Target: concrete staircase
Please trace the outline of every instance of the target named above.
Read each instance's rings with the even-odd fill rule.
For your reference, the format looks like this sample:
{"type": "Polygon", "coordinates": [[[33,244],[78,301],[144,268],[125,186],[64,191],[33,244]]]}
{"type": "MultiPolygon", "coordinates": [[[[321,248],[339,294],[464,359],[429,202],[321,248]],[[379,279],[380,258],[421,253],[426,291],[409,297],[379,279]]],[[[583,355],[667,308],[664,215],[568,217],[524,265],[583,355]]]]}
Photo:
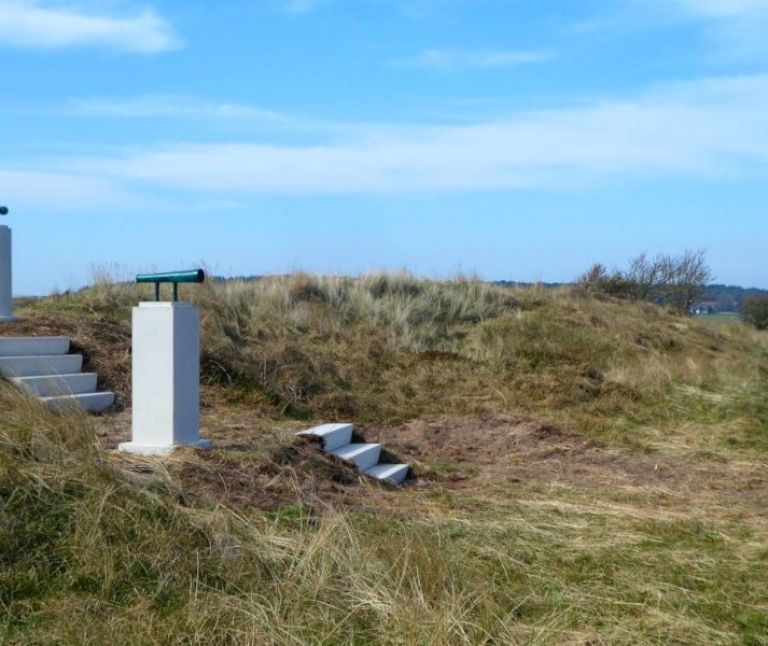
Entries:
{"type": "Polygon", "coordinates": [[[398,486],[404,482],[410,471],[410,466],[406,464],[380,464],[381,444],[369,443],[352,443],[352,439],[354,428],[352,424],[326,424],[298,433],[299,436],[313,436],[322,438],[325,452],[340,458],[355,465],[359,471],[369,476],[398,486]]]}
{"type": "Polygon", "coordinates": [[[82,373],[83,356],[79,354],[69,354],[71,340],[67,337],[0,337],[0,375],[36,396],[53,409],[60,410],[73,406],[77,406],[86,411],[97,412],[105,410],[113,404],[115,396],[110,392],[97,392],[97,373],[82,373]]]}

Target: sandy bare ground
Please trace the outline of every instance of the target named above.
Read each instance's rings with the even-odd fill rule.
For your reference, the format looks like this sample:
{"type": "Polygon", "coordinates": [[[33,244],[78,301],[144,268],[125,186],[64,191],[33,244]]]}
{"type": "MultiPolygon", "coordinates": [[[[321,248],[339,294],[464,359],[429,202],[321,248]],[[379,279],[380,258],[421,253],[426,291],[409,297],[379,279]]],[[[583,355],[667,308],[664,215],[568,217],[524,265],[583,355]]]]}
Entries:
{"type": "MultiPolygon", "coordinates": [[[[314,441],[295,438],[295,432],[308,425],[297,422],[278,422],[262,418],[257,412],[233,409],[210,401],[203,411],[202,435],[214,439],[215,449],[209,453],[183,449],[164,461],[165,467],[186,493],[216,504],[276,511],[297,504],[318,510],[342,508],[400,514],[419,513],[425,496],[440,490],[469,501],[497,501],[503,496],[544,497],[556,490],[583,501],[596,494],[603,500],[629,498],[641,514],[656,513],[667,517],[697,512],[735,518],[751,517],[753,527],[768,531],[768,468],[762,463],[747,460],[685,456],[672,451],[655,451],[648,454],[605,445],[581,438],[552,425],[510,414],[456,417],[446,416],[414,421],[397,427],[371,426],[362,429],[360,440],[382,442],[389,460],[405,461],[414,465],[414,475],[402,491],[371,481],[343,463],[324,454],[314,441]]],[[[99,431],[104,446],[111,449],[130,436],[130,411],[98,419],[99,431]]],[[[135,458],[120,457],[129,466],[141,465],[135,458]]]]}

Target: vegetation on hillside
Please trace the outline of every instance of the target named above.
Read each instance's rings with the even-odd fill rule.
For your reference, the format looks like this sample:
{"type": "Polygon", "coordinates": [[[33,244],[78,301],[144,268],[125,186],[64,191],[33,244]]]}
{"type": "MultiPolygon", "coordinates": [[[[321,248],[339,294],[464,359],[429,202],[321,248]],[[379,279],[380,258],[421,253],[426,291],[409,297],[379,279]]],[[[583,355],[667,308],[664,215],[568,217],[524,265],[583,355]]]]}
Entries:
{"type": "Polygon", "coordinates": [[[609,272],[605,266],[597,264],[580,277],[576,284],[579,290],[591,295],[602,294],[624,299],[645,301],[672,308],[681,313],[690,313],[703,296],[706,287],[712,276],[703,251],[693,252],[688,251],[678,256],[660,255],[653,259],[643,253],[630,262],[628,269],[609,272]]]}
{"type": "Polygon", "coordinates": [[[741,312],[741,317],[744,322],[760,330],[764,330],[768,329],[768,295],[754,295],[745,300],[741,312]]]}
{"type": "Polygon", "coordinates": [[[756,288],[745,288],[737,286],[718,284],[712,284],[705,287],[700,304],[699,305],[704,313],[716,314],[717,313],[737,313],[741,311],[743,303],[749,298],[755,296],[768,296],[768,290],[763,290],[756,288]]]}
{"type": "MultiPolygon", "coordinates": [[[[103,448],[110,419],[54,414],[0,382],[0,640],[9,643],[602,643],[764,643],[768,632],[767,457],[768,445],[768,337],[744,324],[709,326],[647,303],[586,296],[576,291],[493,287],[475,280],[425,282],[404,274],[353,279],[297,275],[185,288],[183,296],[199,302],[203,315],[204,421],[218,448],[208,455],[185,449],[166,461],[117,456],[103,448]],[[308,472],[291,432],[305,422],[349,418],[415,465],[417,480],[401,492],[339,473],[325,485],[320,471],[308,472]],[[280,491],[278,504],[260,495],[280,491]]],[[[150,295],[148,288],[105,281],[86,290],[29,303],[4,333],[44,330],[69,333],[130,404],[127,375],[130,306],[150,295]]]]}
{"type": "MultiPolygon", "coordinates": [[[[395,422],[437,412],[469,413],[517,407],[562,418],[583,414],[588,427],[614,427],[613,411],[646,418],[648,407],[675,384],[714,389],[723,377],[722,367],[732,365],[751,341],[740,334],[729,335],[645,302],[622,304],[618,300],[584,297],[577,289],[503,288],[466,278],[447,282],[422,281],[407,275],[370,275],[359,280],[298,274],[245,282],[210,283],[203,287],[188,286],[183,296],[201,304],[203,339],[203,378],[206,383],[225,386],[228,400],[248,404],[270,413],[303,419],[344,417],[361,421],[395,422]]],[[[29,309],[32,316],[52,315],[92,327],[91,346],[123,342],[122,371],[128,373],[127,347],[131,306],[151,296],[151,287],[104,282],[84,291],[43,300],[29,309]]],[[[100,365],[107,374],[116,372],[100,365]]]]}

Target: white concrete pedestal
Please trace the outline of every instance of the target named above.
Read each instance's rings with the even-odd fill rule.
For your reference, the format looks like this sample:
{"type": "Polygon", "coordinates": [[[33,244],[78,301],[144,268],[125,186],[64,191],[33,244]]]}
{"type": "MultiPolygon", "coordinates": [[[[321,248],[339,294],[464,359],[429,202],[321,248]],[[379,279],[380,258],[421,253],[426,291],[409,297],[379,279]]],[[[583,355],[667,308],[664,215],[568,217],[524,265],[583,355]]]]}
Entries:
{"type": "Polygon", "coordinates": [[[132,442],[119,444],[119,450],[144,455],[164,455],[179,446],[190,445],[210,449],[211,442],[199,439],[199,374],[200,352],[199,310],[191,304],[176,302],[144,302],[133,309],[132,352],[133,373],[132,378],[133,401],[132,408],[132,442]]]}
{"type": "Polygon", "coordinates": [[[0,323],[16,320],[12,312],[12,242],[11,229],[7,226],[0,226],[0,323]]]}

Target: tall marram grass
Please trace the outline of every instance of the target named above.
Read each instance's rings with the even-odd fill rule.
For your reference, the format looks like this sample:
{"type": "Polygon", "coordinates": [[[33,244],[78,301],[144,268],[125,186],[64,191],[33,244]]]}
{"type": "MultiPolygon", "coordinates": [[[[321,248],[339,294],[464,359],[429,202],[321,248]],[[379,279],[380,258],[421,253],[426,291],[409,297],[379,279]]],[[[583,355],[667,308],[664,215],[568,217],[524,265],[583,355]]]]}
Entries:
{"type": "MultiPolygon", "coordinates": [[[[182,286],[182,296],[201,305],[203,338],[203,379],[227,386],[228,397],[273,413],[301,418],[346,418],[361,421],[394,422],[440,412],[472,413],[505,407],[546,414],[598,429],[614,426],[618,410],[629,420],[650,422],[649,413],[683,386],[715,392],[737,372],[755,380],[768,354],[765,336],[738,325],[714,328],[652,305],[582,297],[568,289],[506,288],[463,277],[450,281],[421,280],[408,274],[375,274],[357,278],[298,274],[247,281],[212,281],[203,286],[182,286]]],[[[151,297],[151,287],[111,282],[102,275],[92,289],[47,299],[35,305],[36,311],[127,321],[131,305],[151,297]]]]}
{"type": "MultiPolygon", "coordinates": [[[[659,484],[618,489],[585,481],[571,488],[554,480],[519,482],[494,464],[504,474],[458,492],[436,486],[397,494],[397,512],[344,512],[331,508],[316,514],[294,505],[275,513],[215,506],[188,493],[158,461],[129,461],[100,449],[94,419],[71,413],[58,416],[0,382],[0,643],[253,644],[712,643],[765,643],[766,621],[764,519],[754,517],[753,491],[722,492],[717,487],[659,490],[659,484]]],[[[678,464],[707,447],[717,468],[745,469],[751,486],[761,491],[749,464],[768,450],[768,411],[764,402],[768,336],[737,326],[714,329],[652,306],[580,298],[567,290],[505,289],[470,279],[423,281],[404,274],[354,279],[295,275],[183,288],[182,296],[199,302],[203,316],[203,377],[228,399],[268,414],[395,423],[428,415],[514,409],[560,423],[573,433],[599,433],[608,447],[640,442],[645,450],[686,449],[673,455],[678,464]]],[[[152,295],[149,288],[101,280],[94,288],[30,303],[23,314],[81,326],[118,321],[126,338],[131,305],[152,295]]],[[[182,452],[172,459],[195,461],[195,454],[182,452]]]]}
{"type": "Polygon", "coordinates": [[[530,490],[519,501],[499,483],[481,499],[438,491],[426,498],[401,494],[399,515],[333,511],[311,516],[294,507],[275,514],[209,505],[186,494],[158,462],[132,463],[100,451],[91,421],[79,414],[56,415],[0,384],[0,642],[7,644],[370,644],[657,643],[761,643],[765,628],[765,562],[746,528],[723,524],[722,514],[706,517],[702,508],[692,520],[659,507],[647,510],[647,491],[621,500],[579,496],[567,502],[556,489],[543,498],[530,490]]]}
{"type": "Polygon", "coordinates": [[[235,340],[251,338],[266,323],[268,335],[270,326],[279,325],[288,330],[301,333],[313,331],[328,336],[341,335],[358,326],[369,326],[382,333],[382,339],[394,348],[415,352],[452,349],[458,329],[462,326],[481,322],[520,305],[511,293],[475,279],[462,278],[448,282],[423,281],[403,273],[392,275],[382,274],[366,276],[360,279],[314,276],[304,274],[267,278],[254,282],[230,282],[215,286],[200,295],[201,304],[211,311],[224,304],[228,316],[215,317],[222,335],[236,331],[235,340]],[[238,325],[234,330],[226,324],[238,325]]]}
{"type": "Polygon", "coordinates": [[[344,514],[270,516],[256,512],[247,516],[227,509],[198,506],[170,481],[161,466],[148,464],[141,475],[127,470],[99,450],[90,420],[79,414],[53,414],[0,383],[0,596],[0,639],[5,643],[197,643],[201,644],[338,643],[482,643],[503,632],[507,619],[499,614],[480,560],[468,559],[462,547],[450,538],[457,529],[449,522],[428,519],[411,523],[372,516],[352,518],[344,514]]]}

